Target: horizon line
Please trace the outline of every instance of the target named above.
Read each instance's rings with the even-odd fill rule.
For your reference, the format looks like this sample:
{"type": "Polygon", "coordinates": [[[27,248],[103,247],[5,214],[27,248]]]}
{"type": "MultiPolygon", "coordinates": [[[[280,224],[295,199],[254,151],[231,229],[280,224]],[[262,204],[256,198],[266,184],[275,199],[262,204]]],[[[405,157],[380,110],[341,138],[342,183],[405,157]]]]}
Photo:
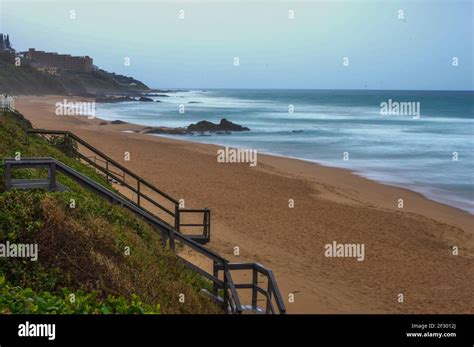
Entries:
{"type": "Polygon", "coordinates": [[[271,90],[294,91],[300,91],[304,90],[311,91],[403,91],[426,92],[474,92],[474,89],[467,90],[457,89],[365,89],[351,88],[347,89],[341,88],[336,89],[332,88],[252,88],[248,87],[242,88],[220,88],[184,87],[148,87],[152,90],[184,90],[182,91],[200,90],[204,91],[209,90],[271,90]]]}

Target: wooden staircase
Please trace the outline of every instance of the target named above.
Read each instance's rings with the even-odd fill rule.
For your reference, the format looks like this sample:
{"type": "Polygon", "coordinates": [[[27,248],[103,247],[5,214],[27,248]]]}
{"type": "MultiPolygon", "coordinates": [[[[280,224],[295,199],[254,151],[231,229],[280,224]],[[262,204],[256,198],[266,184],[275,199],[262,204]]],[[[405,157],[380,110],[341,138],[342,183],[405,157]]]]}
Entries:
{"type": "Polygon", "coordinates": [[[192,208],[180,208],[179,201],[128,169],[71,132],[40,129],[30,129],[25,132],[25,144],[29,144],[29,137],[34,134],[38,135],[71,157],[75,158],[83,163],[92,167],[106,178],[109,183],[119,185],[125,193],[124,197],[134,204],[150,213],[194,241],[203,244],[210,242],[211,232],[211,210],[207,208],[202,209],[192,208]],[[186,217],[192,221],[185,222],[186,217]],[[201,222],[196,222],[197,218],[201,222]]]}
{"type": "Polygon", "coordinates": [[[5,173],[5,182],[7,190],[16,189],[46,189],[52,191],[63,191],[68,189],[57,182],[57,172],[63,174],[96,194],[101,196],[113,203],[128,209],[144,220],[161,234],[164,247],[169,246],[177,255],[186,266],[208,280],[212,282],[213,287],[212,291],[202,290],[216,302],[221,304],[226,313],[237,314],[245,312],[275,314],[275,313],[284,314],[286,310],[275,278],[272,271],[257,263],[231,263],[216,253],[206,248],[199,242],[181,233],[172,226],[140,206],[114,191],[110,190],[54,158],[25,158],[21,160],[9,159],[4,159],[5,173]],[[48,168],[48,178],[44,180],[16,180],[12,178],[13,169],[29,169],[32,168],[48,168]],[[181,245],[180,250],[187,248],[197,253],[212,264],[212,272],[206,270],[203,266],[185,258],[177,251],[176,242],[181,245]],[[232,276],[241,271],[250,271],[251,283],[235,283],[232,276]],[[242,294],[250,291],[251,295],[250,304],[242,304],[242,294]],[[267,288],[261,287],[262,277],[267,284],[267,288]],[[266,303],[264,308],[259,305],[262,300],[266,303]],[[259,296],[264,298],[259,300],[259,296]]]}

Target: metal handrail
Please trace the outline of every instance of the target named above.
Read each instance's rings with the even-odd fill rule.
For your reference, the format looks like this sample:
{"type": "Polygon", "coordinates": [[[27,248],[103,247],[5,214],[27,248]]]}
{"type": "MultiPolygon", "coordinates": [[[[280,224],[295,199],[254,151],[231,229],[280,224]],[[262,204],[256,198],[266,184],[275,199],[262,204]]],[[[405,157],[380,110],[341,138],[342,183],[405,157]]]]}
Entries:
{"type": "Polygon", "coordinates": [[[203,234],[204,238],[209,239],[210,239],[211,225],[211,210],[207,209],[208,208],[200,209],[196,209],[183,208],[179,209],[180,214],[187,214],[185,213],[194,214],[202,213],[203,215],[203,219],[202,223],[183,223],[180,215],[180,231],[183,232],[182,226],[183,227],[198,227],[203,228],[203,234]]]}
{"type": "MultiPolygon", "coordinates": [[[[98,161],[102,163],[107,164],[107,161],[101,158],[94,155],[94,156],[87,157],[89,156],[83,156],[86,158],[96,164],[96,161],[98,161]]],[[[121,178],[124,182],[125,180],[125,172],[122,171],[122,173],[116,172],[108,168],[108,171],[116,175],[121,176],[121,178]]],[[[92,164],[92,165],[96,166],[93,164],[92,164]]],[[[79,154],[81,153],[76,153],[79,154]]]]}
{"type": "Polygon", "coordinates": [[[176,240],[196,251],[213,262],[213,273],[211,274],[177,254],[181,261],[192,270],[213,282],[214,288],[214,297],[219,298],[218,290],[223,288],[223,296],[222,301],[226,309],[233,313],[238,314],[242,312],[243,308],[241,304],[237,289],[252,289],[252,307],[257,310],[256,299],[256,292],[262,293],[267,299],[266,313],[275,313],[271,298],[275,298],[279,314],[285,314],[286,310],[275,278],[272,271],[257,263],[231,263],[221,256],[193,240],[178,232],[171,226],[126,198],[111,190],[55,159],[46,157],[47,158],[24,158],[20,160],[9,158],[4,160],[6,184],[7,189],[12,189],[12,170],[15,166],[26,168],[30,167],[37,168],[48,167],[55,174],[49,175],[50,187],[56,187],[56,175],[56,171],[60,172],[89,189],[115,203],[127,208],[142,218],[161,233],[164,246],[169,239],[169,247],[175,251],[175,244],[176,240]],[[253,270],[253,283],[235,284],[230,273],[234,270],[253,270]],[[268,290],[258,287],[257,278],[259,272],[268,278],[268,290]],[[219,277],[219,271],[223,271],[223,281],[219,277]]]}
{"type": "MultiPolygon", "coordinates": [[[[180,215],[182,211],[189,212],[189,209],[180,209],[179,205],[179,201],[175,199],[152,184],[131,171],[96,148],[69,131],[40,129],[27,129],[25,133],[25,144],[29,144],[29,134],[50,135],[64,136],[69,154],[72,149],[75,155],[101,172],[106,175],[107,179],[111,178],[134,193],[137,198],[137,205],[145,209],[141,203],[142,199],[150,203],[173,218],[174,223],[174,227],[178,232],[182,226],[187,226],[180,223],[181,219],[180,215]],[[174,205],[174,211],[162,205],[158,201],[143,193],[142,187],[148,188],[167,200],[174,205]],[[101,158],[93,157],[88,157],[72,147],[70,143],[71,139],[80,144],[101,158]],[[125,181],[125,174],[136,180],[136,188],[125,181]],[[122,171],[122,175],[109,169],[109,164],[122,171]],[[106,164],[105,168],[95,162],[95,158],[106,164]]],[[[196,238],[201,242],[206,243],[210,241],[210,226],[203,222],[202,227],[202,235],[190,235],[196,238]]],[[[208,215],[207,209],[193,209],[204,214],[204,220],[210,221],[210,211],[208,215]]]]}
{"type": "Polygon", "coordinates": [[[203,246],[196,242],[175,231],[171,226],[165,223],[148,212],[138,207],[127,199],[101,185],[95,181],[53,158],[45,157],[43,158],[24,158],[20,160],[10,159],[4,159],[4,165],[8,168],[4,171],[8,174],[11,167],[17,166],[22,167],[45,167],[53,165],[56,167],[56,170],[61,172],[75,181],[98,193],[102,196],[107,198],[111,201],[129,209],[137,214],[158,228],[166,238],[176,239],[214,261],[217,261],[221,266],[229,262],[214,252],[209,250],[203,246]]]}
{"type": "MultiPolygon", "coordinates": [[[[122,186],[124,186],[133,192],[138,195],[140,193],[139,190],[125,182],[126,181],[120,181],[119,177],[118,177],[109,171],[106,171],[106,169],[100,166],[93,166],[97,169],[110,177],[118,182],[120,182],[122,186]]],[[[146,195],[142,193],[141,192],[141,197],[148,201],[168,214],[174,217],[175,213],[158,203],[157,202],[146,195]]],[[[78,152],[77,154],[80,158],[89,163],[90,163],[88,157],[84,156],[80,153],[78,152]]],[[[146,209],[144,207],[139,204],[136,204],[139,206],[144,209],[146,209]]],[[[130,201],[134,204],[136,202],[130,201]]]]}
{"type": "Polygon", "coordinates": [[[229,270],[228,265],[229,264],[225,264],[224,267],[224,275],[226,280],[225,283],[226,284],[224,290],[229,291],[231,293],[227,293],[227,298],[229,302],[229,308],[233,314],[238,314],[242,313],[242,308],[239,297],[237,293],[236,287],[232,279],[232,276],[229,270]]]}
{"type": "Polygon", "coordinates": [[[179,204],[179,201],[178,201],[169,195],[163,192],[155,186],[134,173],[102,152],[91,145],[74,134],[68,131],[51,130],[43,129],[27,129],[26,132],[26,143],[28,143],[28,134],[39,134],[62,135],[67,135],[91,151],[95,153],[103,158],[107,161],[123,171],[123,172],[144,184],[151,189],[169,200],[175,204],[179,204]]]}
{"type": "MultiPolygon", "coordinates": [[[[252,283],[233,284],[236,289],[252,289],[252,308],[257,310],[257,292],[263,295],[267,298],[267,303],[265,311],[267,313],[275,313],[275,308],[272,302],[272,298],[274,298],[279,313],[286,313],[286,308],[282,298],[275,278],[273,272],[262,265],[258,263],[228,263],[226,265],[229,270],[252,270],[252,283]],[[267,277],[268,286],[267,289],[261,288],[258,284],[258,275],[259,273],[267,277]]],[[[215,275],[219,271],[225,271],[224,266],[217,264],[214,270],[215,275]]]]}

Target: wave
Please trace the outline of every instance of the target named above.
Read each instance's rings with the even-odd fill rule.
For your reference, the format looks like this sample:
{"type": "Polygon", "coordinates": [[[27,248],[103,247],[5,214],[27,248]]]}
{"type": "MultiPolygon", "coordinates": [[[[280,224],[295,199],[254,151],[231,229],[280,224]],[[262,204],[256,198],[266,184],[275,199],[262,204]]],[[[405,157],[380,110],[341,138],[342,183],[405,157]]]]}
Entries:
{"type": "MultiPolygon", "coordinates": [[[[198,91],[167,93],[168,97],[160,97],[167,102],[153,103],[139,103],[101,104],[98,108],[99,117],[109,120],[117,119],[146,126],[184,126],[204,119],[215,122],[223,118],[250,127],[253,131],[228,135],[213,135],[209,137],[176,136],[165,136],[183,140],[239,147],[250,146],[260,152],[313,162],[328,166],[347,168],[362,176],[381,182],[414,190],[434,200],[449,204],[473,213],[472,204],[474,176],[468,174],[474,170],[473,132],[474,128],[474,117],[466,117],[464,110],[469,108],[471,101],[451,93],[443,97],[438,93],[422,93],[423,103],[428,105],[419,120],[410,117],[382,116],[375,101],[390,96],[388,91],[375,96],[373,92],[361,93],[337,93],[333,96],[330,92],[300,91],[296,93],[277,91],[235,91],[198,91]],[[352,158],[349,162],[342,162],[341,157],[346,150],[352,158]],[[458,150],[461,160],[453,163],[451,156],[458,150]],[[288,105],[293,102],[295,106],[295,113],[288,113],[288,105]],[[179,104],[184,104],[186,109],[184,115],[178,112],[179,104]],[[186,104],[189,100],[200,104],[186,104]],[[450,99],[450,95],[455,95],[455,101],[450,99]],[[465,185],[458,187],[459,182],[465,185]]],[[[404,93],[407,99],[421,97],[419,93],[404,93]]]]}

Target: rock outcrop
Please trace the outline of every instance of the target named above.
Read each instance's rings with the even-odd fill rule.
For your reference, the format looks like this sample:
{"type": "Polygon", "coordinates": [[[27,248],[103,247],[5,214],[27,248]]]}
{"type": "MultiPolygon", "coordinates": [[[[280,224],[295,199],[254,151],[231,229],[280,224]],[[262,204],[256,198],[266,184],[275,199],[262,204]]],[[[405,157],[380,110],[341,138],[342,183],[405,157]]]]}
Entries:
{"type": "Polygon", "coordinates": [[[208,121],[201,121],[195,124],[192,124],[187,127],[188,132],[202,132],[235,131],[248,131],[251,129],[229,121],[226,119],[221,119],[220,123],[216,124],[208,121]]]}
{"type": "Polygon", "coordinates": [[[153,128],[144,130],[145,133],[154,134],[164,134],[181,135],[199,133],[199,134],[208,133],[228,134],[234,131],[248,131],[251,129],[229,121],[226,119],[221,119],[220,123],[216,124],[205,120],[194,124],[191,124],[187,127],[179,127],[175,128],[163,127],[153,127],[153,128]]]}
{"type": "Polygon", "coordinates": [[[153,99],[147,97],[143,97],[143,96],[139,98],[138,101],[145,102],[153,102],[153,99]]]}

